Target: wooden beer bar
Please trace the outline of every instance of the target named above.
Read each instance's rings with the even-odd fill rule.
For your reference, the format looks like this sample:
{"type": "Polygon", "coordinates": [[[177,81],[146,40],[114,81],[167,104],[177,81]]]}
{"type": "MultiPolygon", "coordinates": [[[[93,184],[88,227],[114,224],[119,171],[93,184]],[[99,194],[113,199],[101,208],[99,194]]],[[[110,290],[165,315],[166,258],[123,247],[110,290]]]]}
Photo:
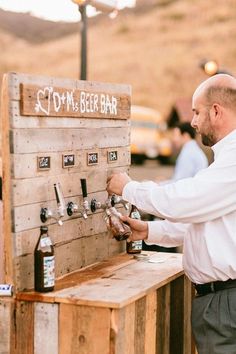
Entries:
{"type": "MultiPolygon", "coordinates": [[[[119,242],[113,239],[104,219],[104,209],[87,210],[87,219],[80,212],[69,215],[66,209],[60,214],[53,186],[59,182],[66,207],[72,202],[82,207],[84,201],[80,181],[86,179],[89,204],[93,198],[105,204],[108,197],[106,190],[107,175],[116,171],[128,171],[130,164],[130,122],[131,88],[127,85],[101,83],[59,78],[41,77],[24,74],[10,73],[4,76],[1,99],[1,147],[3,190],[3,210],[1,219],[0,250],[0,282],[13,285],[13,296],[0,297],[0,354],[173,354],[187,354],[194,353],[191,337],[190,316],[192,289],[183,272],[181,254],[144,252],[142,260],[125,253],[125,241],[119,242]],[[46,293],[34,292],[34,251],[41,225],[47,225],[54,246],[56,283],[54,291],[46,293]],[[41,211],[45,209],[53,211],[53,217],[43,220],[41,211]]],[[[127,213],[121,204],[117,206],[122,214],[127,213]]]]}
{"type": "Polygon", "coordinates": [[[182,264],[182,254],[146,252],[148,260],[137,261],[133,256],[126,254],[118,255],[58,280],[55,291],[47,294],[29,293],[18,293],[17,323],[25,324],[25,332],[29,324],[25,320],[30,314],[34,319],[32,323],[32,336],[17,336],[18,354],[34,354],[33,348],[37,348],[36,353],[74,354],[79,353],[98,354],[96,353],[135,354],[191,353],[191,332],[189,324],[190,310],[188,306],[191,296],[191,284],[183,275],[182,264]],[[30,348],[27,352],[24,348],[30,348]]]}

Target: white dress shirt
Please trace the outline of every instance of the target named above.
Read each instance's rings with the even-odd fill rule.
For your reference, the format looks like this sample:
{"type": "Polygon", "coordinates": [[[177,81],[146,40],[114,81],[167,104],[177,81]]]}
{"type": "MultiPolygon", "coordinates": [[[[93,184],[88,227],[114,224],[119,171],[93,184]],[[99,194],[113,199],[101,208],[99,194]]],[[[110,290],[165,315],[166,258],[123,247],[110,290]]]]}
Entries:
{"type": "Polygon", "coordinates": [[[161,246],[172,247],[183,244],[183,266],[188,277],[195,283],[205,283],[218,280],[236,279],[236,129],[212,147],[215,159],[209,167],[200,171],[193,177],[184,179],[165,185],[159,185],[154,182],[141,182],[132,181],[127,184],[123,191],[123,198],[146,212],[165,219],[147,223],[149,224],[148,243],[155,243],[161,246]]]}
{"type": "Polygon", "coordinates": [[[176,181],[183,178],[192,177],[199,171],[204,168],[208,168],[208,161],[206,156],[198,144],[194,139],[190,140],[184,144],[176,160],[176,163],[173,176],[171,179],[176,181]]]}

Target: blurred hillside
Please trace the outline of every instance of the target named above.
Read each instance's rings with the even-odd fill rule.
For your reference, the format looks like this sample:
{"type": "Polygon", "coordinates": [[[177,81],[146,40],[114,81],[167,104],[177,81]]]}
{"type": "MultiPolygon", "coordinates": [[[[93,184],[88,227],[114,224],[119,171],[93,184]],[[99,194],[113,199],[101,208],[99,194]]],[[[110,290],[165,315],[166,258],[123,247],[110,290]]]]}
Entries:
{"type": "MultiPolygon", "coordinates": [[[[127,83],[132,85],[132,103],[146,105],[158,109],[165,115],[169,112],[172,105],[178,97],[189,97],[199,82],[207,77],[199,67],[200,59],[209,58],[217,60],[222,67],[236,74],[236,46],[235,42],[236,28],[236,0],[216,0],[212,1],[200,0],[137,0],[137,8],[120,12],[117,18],[112,20],[106,16],[102,16],[88,20],[88,80],[108,82],[127,83]]],[[[79,62],[79,24],[70,24],[54,23],[52,28],[48,21],[37,20],[29,23],[26,16],[30,15],[18,15],[17,20],[11,20],[11,26],[7,27],[6,20],[3,25],[0,15],[0,44],[1,48],[0,65],[0,75],[8,71],[13,71],[52,76],[78,78],[79,62]],[[20,31],[19,23],[24,24],[24,31],[20,31]],[[66,27],[62,31],[61,25],[66,27]],[[40,26],[40,31],[35,30],[40,26]],[[53,38],[48,35],[53,33],[53,38]]]]}

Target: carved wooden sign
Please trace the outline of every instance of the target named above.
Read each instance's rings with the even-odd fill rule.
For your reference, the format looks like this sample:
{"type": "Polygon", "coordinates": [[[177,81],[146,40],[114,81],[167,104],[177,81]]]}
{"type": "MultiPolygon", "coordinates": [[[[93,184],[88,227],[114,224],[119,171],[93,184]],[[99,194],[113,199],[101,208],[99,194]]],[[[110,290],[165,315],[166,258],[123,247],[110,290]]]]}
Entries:
{"type": "Polygon", "coordinates": [[[68,89],[49,86],[43,86],[43,87],[27,84],[21,84],[20,90],[21,94],[21,115],[25,116],[46,116],[50,117],[54,116],[67,117],[105,118],[128,119],[130,110],[130,96],[126,94],[120,94],[108,92],[95,92],[91,89],[68,89]]]}

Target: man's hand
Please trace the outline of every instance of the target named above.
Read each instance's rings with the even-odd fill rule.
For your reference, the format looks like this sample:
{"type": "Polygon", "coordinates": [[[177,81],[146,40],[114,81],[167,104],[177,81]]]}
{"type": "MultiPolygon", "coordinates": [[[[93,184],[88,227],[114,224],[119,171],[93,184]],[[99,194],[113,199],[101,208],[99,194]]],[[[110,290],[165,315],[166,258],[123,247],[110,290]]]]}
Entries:
{"type": "Polygon", "coordinates": [[[148,238],[148,223],[144,221],[130,218],[131,217],[125,216],[121,216],[121,220],[124,222],[125,222],[130,226],[132,233],[130,237],[129,238],[130,241],[144,240],[148,238]]]}
{"type": "Polygon", "coordinates": [[[115,194],[121,196],[123,191],[123,189],[128,182],[131,181],[130,177],[125,173],[115,173],[107,178],[107,191],[109,195],[115,194]]]}

